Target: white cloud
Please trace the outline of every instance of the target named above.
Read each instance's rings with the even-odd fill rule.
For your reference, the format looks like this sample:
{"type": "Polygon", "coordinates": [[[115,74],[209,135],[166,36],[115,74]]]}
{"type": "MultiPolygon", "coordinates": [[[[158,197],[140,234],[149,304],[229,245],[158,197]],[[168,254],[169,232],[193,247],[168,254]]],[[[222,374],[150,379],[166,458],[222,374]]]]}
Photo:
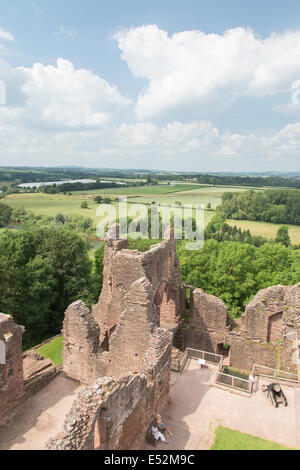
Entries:
{"type": "Polygon", "coordinates": [[[0,40],[13,42],[14,40],[14,38],[12,34],[7,31],[6,31],[1,28],[0,29],[0,40]]]}
{"type": "Polygon", "coordinates": [[[34,64],[32,68],[19,67],[17,70],[25,75],[26,81],[22,89],[26,97],[26,106],[24,120],[29,126],[41,127],[56,130],[70,130],[93,129],[101,127],[110,120],[111,113],[119,107],[123,107],[129,104],[130,100],[123,97],[115,86],[111,85],[99,76],[88,70],[82,69],[75,69],[72,62],[59,58],[56,66],[50,65],[46,66],[40,63],[34,64]]]}
{"type": "MultiPolygon", "coordinates": [[[[144,122],[130,122],[130,118],[122,119],[122,110],[131,111],[131,100],[122,96],[118,89],[90,70],[76,69],[70,60],[58,59],[56,65],[44,65],[38,62],[31,67],[21,67],[13,68],[5,61],[0,59],[0,75],[7,85],[7,106],[0,106],[0,165],[34,165],[79,164],[92,166],[170,169],[204,171],[224,170],[291,169],[299,169],[300,122],[290,124],[267,136],[250,133],[241,134],[233,131],[229,132],[221,131],[208,120],[197,120],[183,123],[177,120],[161,126],[148,120],[144,122]]],[[[166,74],[164,61],[160,59],[161,67],[160,71],[163,81],[166,74]]],[[[163,39],[168,38],[167,34],[157,30],[163,39]]],[[[150,75],[151,63],[149,69],[144,72],[150,75]]],[[[190,87],[186,86],[187,92],[191,94],[190,87]]],[[[194,95],[187,98],[196,101],[194,95]]],[[[151,49],[146,52],[151,58],[151,49]]],[[[155,105],[155,93],[152,97],[155,105]]],[[[142,74],[142,66],[138,72],[142,74]]]]}
{"type": "Polygon", "coordinates": [[[149,122],[130,124],[123,124],[119,126],[110,125],[98,130],[82,130],[78,132],[67,131],[61,132],[41,132],[22,126],[18,114],[14,110],[2,109],[0,115],[0,164],[20,164],[51,165],[59,163],[121,168],[145,168],[209,171],[229,169],[234,170],[247,170],[268,169],[299,170],[300,122],[289,125],[267,137],[253,134],[238,134],[222,132],[207,121],[192,122],[187,124],[174,121],[161,128],[149,122]]]}
{"type": "Polygon", "coordinates": [[[292,82],[300,78],[300,31],[273,34],[265,39],[258,38],[252,30],[240,27],[225,31],[223,35],[209,34],[194,30],[177,33],[170,36],[156,25],[151,25],[119,31],[115,36],[124,59],[134,76],[149,79],[149,85],[139,96],[136,107],[137,119],[144,120],[178,107],[203,103],[213,99],[233,99],[239,96],[246,95],[261,97],[289,90],[292,82]]]}

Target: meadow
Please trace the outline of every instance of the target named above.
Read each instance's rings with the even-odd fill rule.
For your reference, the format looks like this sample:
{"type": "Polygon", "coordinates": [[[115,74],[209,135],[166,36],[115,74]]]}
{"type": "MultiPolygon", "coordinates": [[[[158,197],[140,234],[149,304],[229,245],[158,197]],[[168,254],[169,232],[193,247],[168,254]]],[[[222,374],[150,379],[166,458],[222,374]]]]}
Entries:
{"type": "MultiPolygon", "coordinates": [[[[261,236],[272,239],[275,239],[278,230],[281,224],[276,224],[264,222],[257,221],[235,220],[229,220],[228,218],[227,223],[232,226],[235,225],[243,230],[250,230],[251,234],[255,236],[261,236]]],[[[291,239],[292,244],[300,244],[300,226],[288,225],[289,229],[289,235],[291,239]]]]}
{"type": "MultiPolygon", "coordinates": [[[[2,201],[14,208],[18,208],[23,207],[37,215],[55,216],[58,212],[67,215],[78,215],[89,217],[94,221],[95,225],[99,222],[100,218],[96,216],[96,211],[98,206],[93,199],[95,195],[99,195],[111,198],[117,209],[118,196],[128,196],[128,208],[140,203],[149,205],[153,202],[157,204],[164,204],[173,205],[179,202],[182,204],[193,204],[195,209],[196,204],[202,204],[206,210],[208,204],[210,204],[213,210],[221,203],[221,197],[224,192],[240,192],[245,191],[250,188],[223,186],[213,186],[193,184],[178,183],[174,184],[160,184],[151,186],[133,187],[123,188],[123,187],[89,191],[80,191],[74,192],[70,195],[57,194],[53,195],[41,193],[22,193],[9,195],[2,201]],[[83,201],[88,201],[88,209],[80,208],[83,201]]],[[[256,222],[241,220],[227,220],[228,224],[240,227],[244,230],[249,229],[252,234],[269,238],[274,239],[280,225],[262,222],[256,222]]],[[[289,225],[292,244],[300,244],[300,226],[289,225]]],[[[214,215],[214,211],[210,211],[205,210],[204,214],[206,226],[214,215]]],[[[256,190],[261,190],[265,188],[253,188],[256,190]]]]}
{"type": "Polygon", "coordinates": [[[160,184],[148,186],[132,187],[121,187],[113,188],[101,189],[86,191],[87,190],[73,192],[73,194],[95,194],[116,195],[114,196],[123,195],[158,195],[170,193],[175,193],[183,191],[191,190],[196,189],[200,189],[204,187],[210,187],[205,185],[204,186],[192,184],[176,184],[160,184]]]}

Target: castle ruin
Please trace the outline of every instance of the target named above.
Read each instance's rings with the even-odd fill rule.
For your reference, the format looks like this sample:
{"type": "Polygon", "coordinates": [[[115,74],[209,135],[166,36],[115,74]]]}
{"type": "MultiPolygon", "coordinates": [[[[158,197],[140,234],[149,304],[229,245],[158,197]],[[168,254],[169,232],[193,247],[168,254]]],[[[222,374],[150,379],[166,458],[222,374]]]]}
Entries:
{"type": "MultiPolygon", "coordinates": [[[[250,372],[254,363],[294,372],[298,364],[298,355],[288,333],[300,333],[300,284],[293,286],[273,286],[259,292],[249,304],[239,321],[233,321],[229,316],[224,302],[200,289],[185,285],[180,279],[180,269],[173,232],[169,230],[167,239],[143,253],[129,249],[128,240],[107,238],[104,257],[103,287],[97,304],[90,309],[81,301],[76,301],[66,309],[63,327],[64,344],[63,357],[63,373],[83,385],[67,415],[63,430],[46,445],[50,449],[135,449],[144,440],[148,429],[156,413],[163,412],[167,405],[168,400],[172,346],[181,350],[190,347],[227,356],[228,364],[243,371],[250,372]]],[[[0,350],[4,348],[5,363],[0,364],[0,419],[9,414],[24,398],[22,355],[22,327],[16,326],[10,316],[0,314],[0,350]]]]}

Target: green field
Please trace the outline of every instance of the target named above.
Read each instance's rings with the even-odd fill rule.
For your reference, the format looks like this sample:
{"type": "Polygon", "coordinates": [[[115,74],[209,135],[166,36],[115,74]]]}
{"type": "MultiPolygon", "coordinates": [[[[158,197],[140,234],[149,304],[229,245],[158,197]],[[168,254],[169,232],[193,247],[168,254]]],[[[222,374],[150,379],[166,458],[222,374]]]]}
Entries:
{"type": "MultiPolygon", "coordinates": [[[[96,224],[99,222],[100,218],[96,216],[96,212],[98,204],[93,201],[93,196],[85,195],[87,196],[79,195],[65,196],[60,194],[56,195],[48,195],[39,193],[35,194],[28,194],[24,193],[24,194],[11,195],[5,198],[5,203],[14,208],[19,208],[23,207],[37,215],[41,214],[54,217],[58,213],[62,213],[68,215],[79,215],[92,218],[96,224]],[[83,201],[88,201],[89,209],[82,209],[81,205],[83,201]]],[[[214,212],[205,211],[205,221],[206,225],[210,221],[214,214],[214,212]]],[[[131,197],[128,200],[128,207],[130,208],[131,197]]],[[[145,201],[139,200],[140,204],[145,201]]],[[[116,202],[116,209],[117,207],[117,200],[116,202]]],[[[178,200],[178,196],[177,198],[174,200],[178,200]]]]}
{"type": "MultiPolygon", "coordinates": [[[[235,225],[243,230],[249,229],[252,235],[259,236],[267,237],[275,240],[278,229],[281,225],[279,224],[275,224],[263,222],[255,221],[236,220],[228,219],[227,222],[229,225],[234,226],[235,225]]],[[[288,225],[289,229],[289,233],[291,240],[292,244],[300,244],[300,226],[288,225]]]]}
{"type": "Polygon", "coordinates": [[[227,428],[219,426],[216,431],[216,436],[215,441],[210,450],[294,450],[287,447],[261,438],[227,428]]]}
{"type": "MultiPolygon", "coordinates": [[[[23,207],[37,215],[41,214],[54,217],[58,213],[62,213],[66,215],[79,215],[92,218],[96,225],[101,219],[95,215],[98,205],[93,201],[93,197],[97,194],[106,195],[115,201],[115,208],[118,201],[118,196],[128,196],[128,208],[138,203],[145,204],[153,203],[173,205],[177,202],[184,204],[203,204],[205,209],[209,202],[214,210],[221,202],[222,193],[230,191],[244,191],[249,188],[222,186],[214,186],[191,184],[179,184],[171,185],[164,184],[149,186],[126,188],[115,188],[91,191],[79,191],[75,192],[70,196],[61,194],[51,195],[40,193],[24,193],[14,194],[7,197],[2,201],[14,208],[23,207]],[[89,209],[82,209],[81,205],[83,201],[88,201],[89,209]]],[[[250,229],[252,235],[256,235],[274,239],[280,225],[262,222],[228,220],[229,225],[236,225],[244,230],[250,229]]],[[[290,236],[293,244],[300,244],[300,226],[294,226],[290,226],[290,236]]],[[[205,211],[205,226],[210,221],[214,214],[214,212],[205,211]]],[[[253,188],[259,190],[264,188],[253,188]]]]}
{"type": "Polygon", "coordinates": [[[174,193],[188,190],[192,190],[197,188],[201,189],[201,185],[189,184],[162,184],[158,185],[147,186],[135,187],[122,187],[102,189],[93,190],[77,191],[72,194],[95,194],[116,195],[114,196],[123,195],[157,195],[161,194],[174,193]]]}
{"type": "Polygon", "coordinates": [[[83,196],[67,196],[59,194],[57,195],[48,195],[40,193],[32,194],[21,193],[21,194],[12,195],[5,198],[5,203],[14,208],[18,208],[23,207],[37,215],[55,216],[57,213],[61,213],[71,215],[81,215],[86,217],[90,217],[96,222],[96,214],[97,204],[94,202],[92,197],[90,198],[83,196]],[[89,209],[82,209],[80,204],[87,199],[89,205],[89,209]]]}
{"type": "Polygon", "coordinates": [[[181,204],[193,204],[195,207],[197,204],[204,205],[204,209],[210,202],[212,207],[214,210],[221,202],[221,197],[218,197],[207,194],[199,195],[194,195],[188,194],[184,193],[177,193],[170,195],[163,195],[148,197],[142,197],[144,196],[129,198],[128,202],[144,204],[150,204],[153,202],[156,204],[168,204],[173,205],[177,202],[181,202],[181,204]]]}
{"type": "Polygon", "coordinates": [[[62,355],[63,347],[63,338],[62,336],[58,336],[51,341],[47,343],[36,350],[45,358],[49,358],[55,366],[56,366],[60,365],[63,361],[62,355]]]}

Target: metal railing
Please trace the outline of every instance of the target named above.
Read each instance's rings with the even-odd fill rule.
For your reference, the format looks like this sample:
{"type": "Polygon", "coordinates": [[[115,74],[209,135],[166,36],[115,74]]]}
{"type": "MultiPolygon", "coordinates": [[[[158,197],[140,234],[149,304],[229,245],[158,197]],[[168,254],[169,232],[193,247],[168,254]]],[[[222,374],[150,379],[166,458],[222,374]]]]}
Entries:
{"type": "Polygon", "coordinates": [[[284,371],[279,369],[269,368],[271,367],[255,364],[253,366],[252,373],[253,377],[259,376],[262,377],[270,378],[275,381],[282,381],[295,383],[299,383],[298,376],[298,375],[293,373],[284,371]]]}
{"type": "Polygon", "coordinates": [[[191,348],[186,348],[184,353],[182,357],[179,362],[178,371],[181,372],[184,368],[189,358],[194,359],[203,359],[208,363],[213,364],[218,366],[218,371],[219,371],[222,365],[223,356],[218,354],[208,352],[191,348]]]}
{"type": "Polygon", "coordinates": [[[222,364],[223,356],[218,354],[212,353],[205,351],[189,348],[186,349],[188,356],[189,357],[195,359],[203,359],[208,363],[214,364],[215,365],[219,365],[221,362],[222,364]]]}
{"type": "Polygon", "coordinates": [[[223,368],[223,357],[222,355],[200,350],[195,349],[191,348],[186,348],[185,352],[180,361],[179,371],[181,372],[184,368],[189,358],[194,359],[201,359],[205,360],[209,364],[217,365],[216,378],[215,382],[221,385],[249,393],[250,394],[252,390],[252,385],[253,383],[249,380],[245,379],[229,374],[222,372],[223,368]]]}
{"type": "Polygon", "coordinates": [[[238,390],[251,394],[252,390],[252,386],[253,382],[249,380],[245,379],[235,376],[221,372],[217,372],[216,379],[216,383],[232,388],[238,390]]]}
{"type": "Polygon", "coordinates": [[[188,356],[187,349],[186,349],[183,356],[182,357],[179,364],[179,372],[181,372],[184,368],[188,359],[188,356]]]}

